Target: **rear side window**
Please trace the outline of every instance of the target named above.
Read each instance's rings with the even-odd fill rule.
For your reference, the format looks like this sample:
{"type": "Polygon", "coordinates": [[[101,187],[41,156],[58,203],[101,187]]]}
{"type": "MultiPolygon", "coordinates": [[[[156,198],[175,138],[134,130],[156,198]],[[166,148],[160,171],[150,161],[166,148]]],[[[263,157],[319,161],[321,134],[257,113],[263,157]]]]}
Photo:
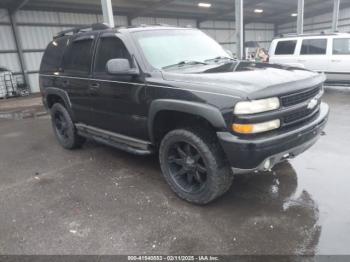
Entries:
{"type": "Polygon", "coordinates": [[[63,68],[66,73],[72,73],[82,75],[88,75],[90,71],[92,54],[93,40],[92,38],[86,38],[84,39],[76,40],[72,43],[67,51],[64,55],[64,59],[63,68]]]}
{"type": "Polygon", "coordinates": [[[327,46],[327,39],[306,39],[302,41],[302,45],[300,54],[303,55],[324,55],[326,54],[327,46]]]}
{"type": "Polygon", "coordinates": [[[276,55],[293,55],[296,47],[297,41],[295,40],[291,40],[289,41],[279,41],[276,47],[275,54],[276,55]]]}
{"type": "Polygon", "coordinates": [[[95,66],[95,70],[93,70],[97,73],[104,73],[105,71],[108,60],[117,58],[121,58],[128,59],[130,63],[131,62],[131,58],[128,51],[123,43],[119,38],[115,37],[102,37],[99,42],[96,55],[95,66]]]}
{"type": "Polygon", "coordinates": [[[334,39],[333,42],[333,54],[336,55],[350,55],[350,38],[342,38],[340,39],[334,39]]]}
{"type": "Polygon", "coordinates": [[[64,52],[66,49],[69,37],[61,37],[63,38],[56,39],[50,43],[47,47],[45,51],[42,59],[40,68],[40,72],[45,73],[53,73],[59,71],[61,65],[64,52]]]}

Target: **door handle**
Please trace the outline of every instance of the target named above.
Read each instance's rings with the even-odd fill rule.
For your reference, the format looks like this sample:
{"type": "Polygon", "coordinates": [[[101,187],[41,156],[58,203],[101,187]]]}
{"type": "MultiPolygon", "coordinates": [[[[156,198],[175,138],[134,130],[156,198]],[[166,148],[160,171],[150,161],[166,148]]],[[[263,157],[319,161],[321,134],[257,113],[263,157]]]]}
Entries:
{"type": "Polygon", "coordinates": [[[338,60],[335,59],[331,60],[331,62],[341,62],[341,60],[338,60]]]}
{"type": "Polygon", "coordinates": [[[90,84],[90,88],[96,89],[100,87],[100,84],[98,83],[92,83],[94,84],[90,84]]]}
{"type": "Polygon", "coordinates": [[[69,85],[69,80],[63,80],[62,83],[63,87],[68,87],[69,85]]]}
{"type": "Polygon", "coordinates": [[[304,63],[302,62],[306,62],[306,60],[297,60],[297,62],[304,63]]]}

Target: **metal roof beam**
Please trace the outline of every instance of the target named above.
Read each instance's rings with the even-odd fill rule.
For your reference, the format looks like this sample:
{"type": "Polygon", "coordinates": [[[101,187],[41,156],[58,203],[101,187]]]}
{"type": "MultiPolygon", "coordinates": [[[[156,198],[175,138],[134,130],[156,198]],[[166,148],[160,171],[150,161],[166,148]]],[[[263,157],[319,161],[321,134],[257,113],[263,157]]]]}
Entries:
{"type": "Polygon", "coordinates": [[[13,5],[11,5],[9,9],[8,9],[10,13],[10,14],[14,13],[19,10],[26,5],[29,1],[30,0],[18,0],[16,1],[15,1],[13,5]]]}
{"type": "Polygon", "coordinates": [[[159,0],[159,1],[140,11],[135,13],[130,16],[130,19],[133,19],[147,14],[151,13],[159,8],[160,8],[171,3],[175,1],[176,0],[159,0]]]}

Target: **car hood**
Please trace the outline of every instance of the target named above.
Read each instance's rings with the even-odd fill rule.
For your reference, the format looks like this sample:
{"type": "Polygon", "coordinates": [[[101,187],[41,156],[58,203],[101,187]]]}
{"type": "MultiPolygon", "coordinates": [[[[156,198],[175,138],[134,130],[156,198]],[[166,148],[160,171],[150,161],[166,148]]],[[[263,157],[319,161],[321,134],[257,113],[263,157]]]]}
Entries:
{"type": "Polygon", "coordinates": [[[210,91],[250,98],[251,99],[273,96],[309,88],[320,84],[325,81],[325,76],[320,74],[300,68],[290,67],[280,65],[245,62],[223,64],[215,67],[206,66],[182,68],[175,71],[163,71],[163,80],[187,83],[198,86],[202,89],[210,89],[210,91]]]}

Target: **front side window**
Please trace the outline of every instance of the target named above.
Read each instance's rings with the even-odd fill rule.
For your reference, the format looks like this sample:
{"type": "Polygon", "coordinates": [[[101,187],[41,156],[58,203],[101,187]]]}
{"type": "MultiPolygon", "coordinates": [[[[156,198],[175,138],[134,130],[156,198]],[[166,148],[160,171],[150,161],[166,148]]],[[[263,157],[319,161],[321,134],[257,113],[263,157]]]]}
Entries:
{"type": "Polygon", "coordinates": [[[90,39],[83,39],[76,41],[73,42],[70,47],[67,51],[64,56],[64,62],[63,66],[65,72],[74,72],[79,74],[88,75],[90,70],[92,53],[93,39],[88,38],[90,39]]]}
{"type": "Polygon", "coordinates": [[[302,45],[300,54],[303,55],[324,55],[326,54],[327,46],[327,39],[306,39],[302,41],[302,45]]]}
{"type": "Polygon", "coordinates": [[[134,35],[146,58],[153,67],[159,69],[163,69],[181,62],[191,61],[195,61],[199,63],[203,63],[207,60],[219,57],[222,58],[230,58],[228,54],[217,42],[199,30],[181,29],[174,29],[170,30],[162,29],[160,30],[151,30],[135,32],[134,35]]]}
{"type": "Polygon", "coordinates": [[[350,38],[341,38],[339,39],[334,39],[333,42],[333,54],[336,55],[350,55],[350,38]]]}
{"type": "Polygon", "coordinates": [[[286,41],[279,41],[276,47],[275,54],[276,55],[293,55],[296,47],[297,41],[295,40],[288,40],[286,41]]]}
{"type": "Polygon", "coordinates": [[[97,73],[102,73],[106,72],[106,65],[109,59],[121,58],[128,59],[130,63],[131,62],[131,58],[128,51],[123,43],[119,38],[115,37],[102,37],[99,42],[97,50],[95,63],[95,67],[94,71],[97,73]]]}

